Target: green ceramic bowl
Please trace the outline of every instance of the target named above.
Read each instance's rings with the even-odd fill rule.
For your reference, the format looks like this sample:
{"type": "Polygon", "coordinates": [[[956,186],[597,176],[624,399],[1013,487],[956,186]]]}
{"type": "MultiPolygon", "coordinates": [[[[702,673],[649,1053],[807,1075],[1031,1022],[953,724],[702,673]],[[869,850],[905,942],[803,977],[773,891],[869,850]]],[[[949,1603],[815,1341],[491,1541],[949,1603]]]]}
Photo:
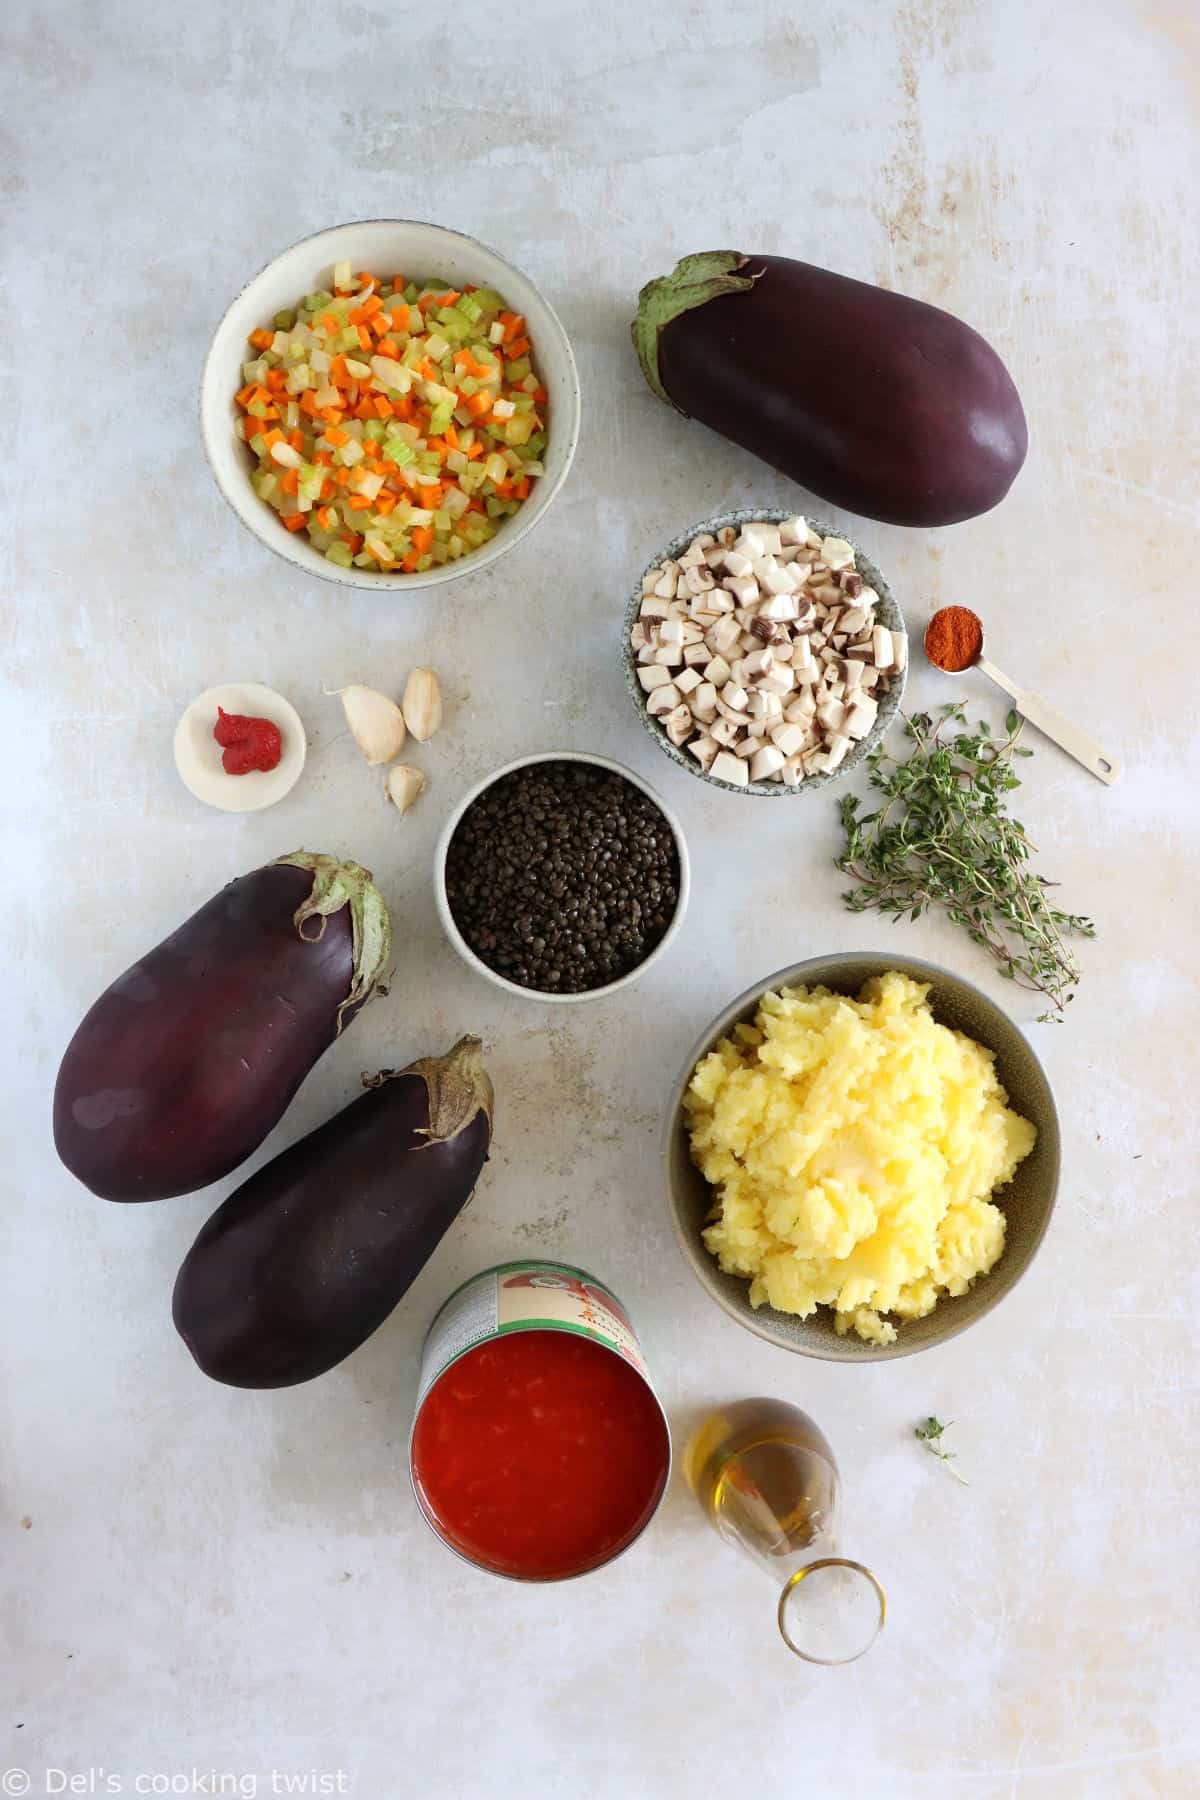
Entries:
{"type": "Polygon", "coordinates": [[[941,966],[893,954],[862,952],[819,957],[786,967],[746,991],[716,1018],[690,1050],[668,1103],[664,1136],[665,1177],[672,1224],[683,1256],[710,1297],[740,1324],[782,1348],[831,1361],[865,1364],[911,1354],[955,1337],[1001,1301],[1028,1268],[1043,1238],[1054,1204],[1060,1169],[1060,1133],[1056,1107],[1045,1072],[1020,1028],[998,1006],[971,983],[941,966]],[[923,1319],[898,1323],[898,1341],[888,1346],[871,1346],[853,1335],[837,1336],[830,1308],[822,1307],[806,1321],[765,1307],[751,1308],[747,1280],[722,1273],[700,1238],[714,1193],[691,1161],[681,1100],[696,1063],[738,1022],[750,1021],[764,992],[790,985],[822,985],[835,992],[856,996],[867,978],[894,970],[929,984],[931,1008],[939,1022],[962,1031],[995,1053],[997,1073],[1014,1109],[1036,1125],[1037,1145],[996,1199],[1007,1219],[1006,1246],[1000,1261],[962,1296],[940,1300],[934,1311],[923,1319]]]}

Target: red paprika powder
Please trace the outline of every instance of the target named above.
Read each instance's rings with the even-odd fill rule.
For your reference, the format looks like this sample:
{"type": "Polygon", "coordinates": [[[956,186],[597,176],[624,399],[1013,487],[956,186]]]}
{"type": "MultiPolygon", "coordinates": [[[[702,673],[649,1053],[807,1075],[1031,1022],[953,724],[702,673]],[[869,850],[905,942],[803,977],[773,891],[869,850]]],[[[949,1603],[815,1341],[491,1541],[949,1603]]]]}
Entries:
{"type": "Polygon", "coordinates": [[[983,628],[980,619],[971,610],[961,606],[951,606],[939,610],[932,617],[925,632],[924,647],[930,662],[943,671],[954,672],[965,670],[977,661],[983,646],[983,628]]]}

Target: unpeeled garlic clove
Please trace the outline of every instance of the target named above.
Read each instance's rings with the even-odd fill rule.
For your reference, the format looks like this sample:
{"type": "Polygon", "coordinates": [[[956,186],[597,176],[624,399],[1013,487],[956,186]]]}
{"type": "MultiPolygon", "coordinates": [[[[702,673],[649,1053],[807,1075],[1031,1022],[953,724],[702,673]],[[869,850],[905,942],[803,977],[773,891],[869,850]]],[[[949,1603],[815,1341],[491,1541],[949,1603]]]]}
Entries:
{"type": "Polygon", "coordinates": [[[410,765],[396,764],[389,769],[385,778],[386,792],[400,813],[404,814],[412,805],[426,785],[426,777],[422,771],[410,765]]]}
{"type": "Polygon", "coordinates": [[[440,688],[432,669],[418,668],[411,672],[406,683],[401,705],[404,720],[413,737],[423,743],[429,740],[442,723],[443,711],[440,688]]]}
{"type": "Polygon", "coordinates": [[[324,690],[341,698],[347,724],[369,766],[375,766],[390,761],[403,749],[406,736],[405,720],[400,707],[386,695],[362,685],[351,685],[339,690],[324,690]]]}

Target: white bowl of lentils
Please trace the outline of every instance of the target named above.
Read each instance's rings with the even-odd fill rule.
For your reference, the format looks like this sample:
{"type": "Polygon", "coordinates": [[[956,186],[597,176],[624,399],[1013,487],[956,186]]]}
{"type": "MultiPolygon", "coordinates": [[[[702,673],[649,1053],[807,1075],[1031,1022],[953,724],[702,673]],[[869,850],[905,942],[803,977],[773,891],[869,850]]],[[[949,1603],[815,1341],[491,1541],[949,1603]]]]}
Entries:
{"type": "Polygon", "coordinates": [[[558,1005],[606,997],[631,984],[665,954],[685,916],[690,890],[690,864],[680,822],[660,797],[635,772],[603,756],[561,749],[517,758],[476,783],[452,812],[442,832],[435,855],[435,901],[446,936],[468,966],[511,995],[558,1005]]]}

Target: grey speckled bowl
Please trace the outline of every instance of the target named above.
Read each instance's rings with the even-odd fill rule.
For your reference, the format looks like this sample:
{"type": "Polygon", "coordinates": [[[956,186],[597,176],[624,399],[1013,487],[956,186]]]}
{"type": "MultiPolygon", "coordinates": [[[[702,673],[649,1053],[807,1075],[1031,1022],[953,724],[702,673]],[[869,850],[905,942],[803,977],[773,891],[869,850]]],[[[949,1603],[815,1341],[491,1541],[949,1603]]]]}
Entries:
{"type": "Polygon", "coordinates": [[[766,1340],[788,1350],[826,1360],[864,1364],[907,1355],[955,1337],[1002,1300],[1029,1266],[1045,1233],[1054,1204],[1060,1169],[1060,1136],[1057,1112],[1045,1072],[1019,1027],[974,985],[940,966],[891,954],[864,952],[819,957],[784,968],[745,992],[718,1016],[691,1049],[671,1095],[665,1119],[664,1162],[671,1219],[682,1254],[705,1290],[731,1317],[766,1340]],[[806,1320],[750,1304],[748,1281],[722,1273],[700,1235],[714,1193],[691,1161],[681,1100],[696,1063],[737,1023],[751,1020],[765,991],[791,985],[822,985],[834,991],[856,996],[866,979],[895,969],[930,985],[930,1002],[937,1021],[964,1032],[995,1053],[998,1076],[1014,1109],[1036,1125],[1037,1145],[996,1199],[1007,1219],[1006,1247],[998,1263],[962,1296],[942,1299],[925,1319],[897,1323],[898,1341],[883,1347],[836,1334],[831,1309],[823,1307],[806,1320]]]}
{"type": "MultiPolygon", "coordinates": [[[[870,733],[848,753],[838,770],[808,777],[794,789],[773,781],[758,781],[739,787],[708,775],[687,751],[672,744],[654,717],[646,710],[645,696],[638,681],[636,656],[630,644],[630,633],[640,613],[643,576],[663,561],[680,556],[699,532],[714,533],[728,526],[737,528],[754,521],[778,523],[795,515],[795,509],[762,507],[726,511],[695,523],[674,539],[646,564],[629,599],[623,621],[622,653],[627,687],[641,723],[664,753],[684,771],[725,792],[766,797],[788,796],[822,790],[854,770],[882,737],[900,707],[908,672],[908,652],[900,675],[880,701],[877,719],[870,733]]],[[[854,547],[857,568],[880,596],[876,614],[880,623],[908,637],[901,609],[874,563],[840,527],[804,514],[813,531],[844,537],[854,547]]]]}

